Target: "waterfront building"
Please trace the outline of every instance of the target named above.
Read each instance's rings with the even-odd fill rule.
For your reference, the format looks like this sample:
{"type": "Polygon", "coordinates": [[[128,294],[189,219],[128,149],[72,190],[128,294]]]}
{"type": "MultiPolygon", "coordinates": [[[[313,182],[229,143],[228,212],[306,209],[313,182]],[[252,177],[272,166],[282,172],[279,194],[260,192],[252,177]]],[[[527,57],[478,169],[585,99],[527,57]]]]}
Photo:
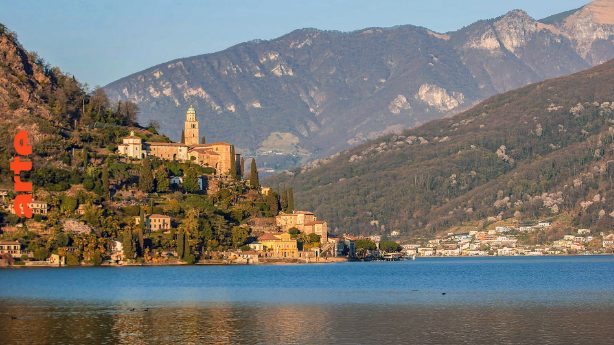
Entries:
{"type": "Polygon", "coordinates": [[[20,242],[16,241],[0,241],[0,255],[7,254],[11,255],[13,257],[19,257],[22,255],[21,246],[20,242]]]}
{"type": "Polygon", "coordinates": [[[295,258],[299,256],[298,250],[297,239],[292,239],[290,234],[286,233],[276,234],[270,233],[266,233],[258,238],[258,242],[260,242],[263,246],[265,251],[269,253],[274,257],[285,258],[295,258]]]}

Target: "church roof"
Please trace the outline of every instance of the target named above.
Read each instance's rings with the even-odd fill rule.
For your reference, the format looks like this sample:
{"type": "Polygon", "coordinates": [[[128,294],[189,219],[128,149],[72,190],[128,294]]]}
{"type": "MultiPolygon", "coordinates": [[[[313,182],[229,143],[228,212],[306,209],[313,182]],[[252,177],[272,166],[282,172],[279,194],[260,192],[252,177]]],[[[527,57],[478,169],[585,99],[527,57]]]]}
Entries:
{"type": "Polygon", "coordinates": [[[188,152],[194,152],[205,153],[213,155],[219,155],[219,154],[209,148],[203,147],[193,147],[195,148],[190,148],[188,152]]]}
{"type": "Polygon", "coordinates": [[[175,143],[157,142],[147,142],[145,143],[151,146],[187,146],[187,145],[180,143],[175,143]]]}
{"type": "Polygon", "coordinates": [[[191,145],[191,147],[207,147],[223,145],[228,146],[233,146],[230,144],[225,142],[221,142],[221,141],[219,142],[214,142],[210,143],[202,144],[191,145]]]}

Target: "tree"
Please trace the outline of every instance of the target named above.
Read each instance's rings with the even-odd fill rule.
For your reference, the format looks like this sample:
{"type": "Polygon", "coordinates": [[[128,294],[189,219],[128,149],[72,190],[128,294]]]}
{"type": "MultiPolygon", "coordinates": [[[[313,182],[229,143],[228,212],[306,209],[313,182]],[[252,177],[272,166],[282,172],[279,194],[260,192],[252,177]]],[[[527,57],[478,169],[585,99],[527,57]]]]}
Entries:
{"type": "Polygon", "coordinates": [[[83,167],[84,169],[87,168],[89,160],[89,156],[87,150],[88,149],[83,149],[83,167]]]}
{"type": "Polygon", "coordinates": [[[159,193],[165,193],[169,191],[170,189],[170,181],[168,177],[168,172],[165,166],[162,165],[157,169],[155,174],[156,190],[159,193]]]}
{"type": "Polygon", "coordinates": [[[183,230],[179,230],[179,232],[177,234],[177,241],[176,239],[177,247],[177,253],[179,258],[181,259],[184,257],[185,247],[185,232],[184,234],[183,230]]]}
{"type": "Polygon", "coordinates": [[[254,189],[258,189],[260,188],[260,184],[259,180],[258,171],[256,164],[255,158],[252,158],[250,170],[250,186],[254,189]]]}
{"type": "Polygon", "coordinates": [[[379,242],[379,249],[385,252],[400,252],[402,248],[401,247],[397,242],[384,240],[379,242]]]}
{"type": "Polygon", "coordinates": [[[154,191],[154,180],[151,163],[148,159],[144,159],[140,170],[139,185],[139,189],[144,192],[149,193],[154,191]]]}
{"type": "Polygon", "coordinates": [[[189,167],[186,171],[186,172],[183,179],[183,188],[185,192],[190,193],[197,193],[201,190],[200,189],[198,182],[198,174],[196,169],[192,167],[189,167]]]}
{"type": "Polygon", "coordinates": [[[109,169],[108,162],[105,162],[102,172],[102,191],[103,193],[102,198],[106,200],[110,197],[110,188],[109,173],[109,169]]]}
{"type": "Polygon", "coordinates": [[[284,190],[280,191],[280,202],[281,210],[285,212],[288,212],[288,195],[287,190],[284,190]]]}
{"type": "Polygon", "coordinates": [[[200,142],[200,144],[206,144],[205,136],[202,136],[200,142]]]}
{"type": "Polygon", "coordinates": [[[184,145],[185,141],[185,130],[183,129],[182,128],[181,139],[180,143],[183,143],[184,145]]]}
{"type": "Polygon", "coordinates": [[[142,225],[138,227],[137,232],[138,247],[136,249],[137,255],[141,257],[143,256],[145,251],[144,244],[143,226],[142,225]]]}
{"type": "Polygon", "coordinates": [[[359,239],[355,241],[355,247],[356,251],[363,250],[376,250],[377,248],[376,244],[371,240],[367,238],[363,239],[359,239]]]}
{"type": "Polygon", "coordinates": [[[60,210],[64,213],[72,213],[77,207],[78,202],[76,198],[63,194],[60,199],[60,210]]]}
{"type": "Polygon", "coordinates": [[[234,146],[231,146],[231,150],[230,154],[231,156],[231,160],[230,175],[233,179],[237,179],[238,175],[237,170],[237,166],[235,158],[235,153],[234,146]]]}
{"type": "Polygon", "coordinates": [[[265,196],[265,201],[267,205],[269,210],[270,216],[275,216],[278,214],[279,210],[279,202],[277,193],[273,192],[272,192],[265,196]]]}
{"type": "Polygon", "coordinates": [[[294,227],[293,227],[289,229],[288,232],[292,237],[292,238],[296,238],[301,232],[298,228],[294,227]]]}
{"type": "Polygon", "coordinates": [[[123,234],[122,241],[123,250],[124,256],[127,259],[134,259],[136,256],[136,244],[134,240],[134,237],[131,230],[130,229],[126,229],[123,234]]]}
{"type": "Polygon", "coordinates": [[[287,191],[287,212],[291,213],[294,209],[294,200],[293,189],[291,188],[290,187],[287,191]]]}
{"type": "Polygon", "coordinates": [[[249,236],[249,229],[245,227],[241,226],[234,226],[232,229],[231,240],[232,238],[232,243],[233,247],[238,248],[245,244],[245,243],[249,236]]]}
{"type": "Polygon", "coordinates": [[[245,176],[245,159],[242,157],[241,156],[240,163],[240,174],[241,176],[245,176]]]}
{"type": "Polygon", "coordinates": [[[186,217],[182,220],[180,225],[180,229],[188,235],[196,234],[199,230],[199,214],[197,209],[191,209],[187,211],[186,217]]]}

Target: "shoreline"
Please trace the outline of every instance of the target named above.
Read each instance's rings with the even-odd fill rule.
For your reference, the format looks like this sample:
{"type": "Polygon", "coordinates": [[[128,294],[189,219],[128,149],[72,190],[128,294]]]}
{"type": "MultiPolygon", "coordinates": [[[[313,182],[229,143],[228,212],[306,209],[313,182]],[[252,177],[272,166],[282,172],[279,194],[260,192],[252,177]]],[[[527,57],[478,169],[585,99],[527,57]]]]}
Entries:
{"type": "Polygon", "coordinates": [[[63,265],[51,264],[11,265],[1,265],[0,269],[4,269],[55,268],[91,268],[95,267],[106,268],[139,267],[153,267],[176,266],[292,266],[296,265],[333,264],[349,262],[386,262],[415,261],[419,259],[424,259],[469,258],[526,258],[530,257],[533,258],[588,257],[592,256],[597,257],[614,256],[614,253],[601,253],[597,254],[553,255],[541,255],[493,256],[417,256],[415,260],[409,258],[401,260],[352,260],[345,258],[312,262],[280,261],[249,263],[228,262],[218,261],[208,261],[191,264],[180,262],[158,263],[148,263],[104,264],[96,266],[91,264],[79,265],[63,265]]]}
{"type": "Polygon", "coordinates": [[[98,266],[89,264],[77,265],[61,265],[46,263],[12,265],[0,265],[0,269],[7,269],[16,268],[20,269],[37,268],[94,268],[92,267],[109,268],[136,267],[152,267],[175,266],[273,266],[296,265],[330,264],[349,262],[357,262],[354,260],[349,260],[346,258],[341,259],[327,260],[307,262],[287,261],[277,261],[250,263],[235,262],[211,261],[197,262],[193,264],[189,264],[182,262],[154,263],[126,263],[122,264],[104,263],[98,266]]]}

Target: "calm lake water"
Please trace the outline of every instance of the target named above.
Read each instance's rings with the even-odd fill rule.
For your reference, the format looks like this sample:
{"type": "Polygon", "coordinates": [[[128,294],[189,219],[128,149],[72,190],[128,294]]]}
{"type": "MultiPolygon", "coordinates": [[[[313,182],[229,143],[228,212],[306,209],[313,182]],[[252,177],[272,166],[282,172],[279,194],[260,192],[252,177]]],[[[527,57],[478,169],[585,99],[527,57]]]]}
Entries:
{"type": "Polygon", "coordinates": [[[614,256],[585,257],[440,258],[420,259],[414,261],[272,266],[189,266],[165,267],[0,269],[0,344],[211,344],[393,344],[402,343],[427,344],[614,344],[614,256]]]}

